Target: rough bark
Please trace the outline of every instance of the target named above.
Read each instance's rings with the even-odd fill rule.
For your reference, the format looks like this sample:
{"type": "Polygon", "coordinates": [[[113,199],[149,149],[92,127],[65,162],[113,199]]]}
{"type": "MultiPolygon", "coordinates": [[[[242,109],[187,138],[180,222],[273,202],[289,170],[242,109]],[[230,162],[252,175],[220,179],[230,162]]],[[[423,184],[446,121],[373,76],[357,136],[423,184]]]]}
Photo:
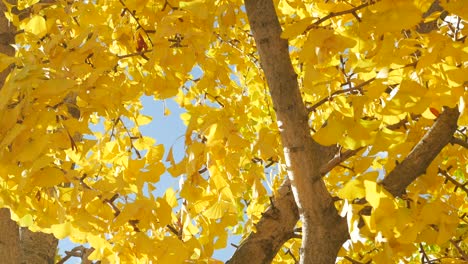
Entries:
{"type": "Polygon", "coordinates": [[[291,182],[292,191],[303,223],[300,263],[335,263],[336,257],[339,250],[348,237],[346,221],[338,215],[332,198],[321,177],[320,169],[326,161],[321,154],[326,149],[314,141],[310,135],[308,123],[308,115],[299,90],[296,73],[295,73],[290,60],[287,40],[281,39],[280,35],[282,31],[275,10],[272,0],[245,0],[247,14],[251,28],[258,50],[263,71],[266,77],[276,113],[288,171],[288,176],[291,182]]]}
{"type": "Polygon", "coordinates": [[[26,228],[21,228],[21,246],[22,250],[21,259],[21,263],[24,264],[34,263],[37,264],[51,264],[55,263],[55,257],[57,249],[58,244],[58,240],[52,235],[39,232],[33,232],[26,228]]]}
{"type": "MultiPolygon", "coordinates": [[[[10,264],[14,264],[23,263],[27,264],[31,263],[38,264],[50,264],[54,262],[58,240],[53,237],[53,235],[41,233],[35,233],[26,228],[20,229],[16,223],[11,220],[10,210],[7,208],[1,208],[0,212],[0,255],[1,263],[10,264]]],[[[0,0],[0,52],[14,57],[15,50],[11,45],[15,43],[15,38],[16,28],[8,21],[4,15],[7,9],[3,2],[0,0]]],[[[11,69],[7,67],[0,75],[0,90],[3,85],[11,69]]]]}
{"type": "Polygon", "coordinates": [[[233,264],[237,264],[252,263],[253,258],[255,263],[270,263],[273,259],[281,246],[293,236],[293,230],[299,218],[299,213],[292,194],[288,179],[282,185],[278,192],[279,195],[273,200],[273,204],[265,211],[261,220],[256,225],[256,232],[252,232],[246,240],[241,244],[232,258],[226,263],[233,264]]]}
{"type": "Polygon", "coordinates": [[[412,183],[416,178],[423,174],[429,165],[445,146],[450,142],[457,127],[457,122],[459,115],[458,109],[446,108],[431,128],[411,151],[406,158],[385,177],[382,183],[385,189],[395,196],[399,196],[404,193],[408,185],[412,183]]]}
{"type": "Polygon", "coordinates": [[[0,258],[4,264],[16,264],[20,263],[20,242],[19,238],[18,227],[15,222],[11,220],[10,215],[10,210],[7,208],[2,208],[0,211],[0,233],[1,231],[0,240],[0,258]]]}

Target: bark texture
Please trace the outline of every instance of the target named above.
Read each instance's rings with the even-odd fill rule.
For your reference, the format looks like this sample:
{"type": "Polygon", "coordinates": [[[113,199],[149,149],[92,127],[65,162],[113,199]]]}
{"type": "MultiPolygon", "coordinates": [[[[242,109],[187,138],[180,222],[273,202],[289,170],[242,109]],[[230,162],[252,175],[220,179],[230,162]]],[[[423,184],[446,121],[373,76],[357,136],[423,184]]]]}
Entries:
{"type": "Polygon", "coordinates": [[[258,50],[263,71],[266,77],[276,113],[288,171],[288,176],[291,182],[292,191],[297,205],[303,225],[302,233],[303,237],[300,258],[300,263],[335,263],[336,257],[339,250],[348,237],[346,221],[339,216],[332,199],[321,177],[320,169],[327,161],[322,153],[328,149],[313,141],[308,124],[308,115],[300,93],[296,75],[290,60],[287,40],[280,38],[282,30],[276,14],[273,1],[269,0],[245,0],[247,14],[251,28],[258,50]]]}
{"type": "Polygon", "coordinates": [[[256,225],[257,232],[252,232],[246,240],[241,244],[232,258],[227,263],[231,264],[258,263],[270,263],[273,259],[280,248],[286,242],[293,236],[293,230],[299,218],[298,210],[294,199],[288,179],[281,187],[278,192],[279,196],[275,198],[272,205],[265,211],[262,218],[256,225]]]}
{"type": "Polygon", "coordinates": [[[33,232],[26,228],[21,228],[21,249],[22,247],[21,262],[23,264],[54,264],[58,244],[58,240],[52,235],[39,232],[33,232]]]}
{"type": "Polygon", "coordinates": [[[0,211],[0,255],[1,263],[8,264],[16,264],[20,263],[20,251],[21,253],[19,235],[18,231],[18,227],[15,222],[11,220],[10,215],[10,210],[7,208],[2,208],[0,211]]]}

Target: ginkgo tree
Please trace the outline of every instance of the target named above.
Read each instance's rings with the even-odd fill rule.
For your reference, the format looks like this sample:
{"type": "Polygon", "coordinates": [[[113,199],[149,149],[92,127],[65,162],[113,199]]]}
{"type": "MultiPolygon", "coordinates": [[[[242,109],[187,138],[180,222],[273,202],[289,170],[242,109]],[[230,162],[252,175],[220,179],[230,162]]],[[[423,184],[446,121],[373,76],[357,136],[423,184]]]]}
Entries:
{"type": "MultiPolygon", "coordinates": [[[[468,65],[467,27],[468,7],[465,0],[246,0],[190,1],[168,0],[141,0],[53,1],[2,1],[6,8],[4,15],[15,29],[14,40],[15,55],[0,54],[0,70],[9,72],[0,91],[0,205],[10,209],[13,219],[21,226],[92,247],[85,258],[103,263],[220,263],[212,257],[215,250],[227,247],[230,233],[243,236],[229,263],[444,263],[462,263],[468,261],[467,151],[468,143],[467,87],[468,65]],[[160,100],[174,100],[186,111],[180,116],[187,128],[184,138],[184,158],[178,161],[171,150],[140,130],[152,120],[142,113],[144,95],[160,100]],[[180,189],[158,190],[156,186],[165,171],[181,180],[180,189]],[[103,126],[102,130],[89,129],[93,124],[103,126]]],[[[163,122],[157,129],[170,130],[163,122]]]]}

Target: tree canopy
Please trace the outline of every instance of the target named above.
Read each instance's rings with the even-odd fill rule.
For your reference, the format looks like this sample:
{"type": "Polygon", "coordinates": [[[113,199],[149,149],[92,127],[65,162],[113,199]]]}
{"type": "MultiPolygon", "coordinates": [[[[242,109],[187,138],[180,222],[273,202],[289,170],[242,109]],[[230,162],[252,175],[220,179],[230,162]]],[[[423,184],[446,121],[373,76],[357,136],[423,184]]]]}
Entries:
{"type": "MultiPolygon", "coordinates": [[[[4,15],[14,29],[15,56],[0,53],[0,71],[10,71],[0,91],[0,207],[8,207],[18,225],[83,244],[88,243],[94,250],[87,258],[105,263],[219,263],[212,257],[214,250],[226,248],[229,234],[239,234],[244,238],[229,262],[238,263],[301,263],[334,263],[335,259],[341,263],[431,263],[435,260],[455,264],[468,261],[468,220],[467,185],[468,111],[465,106],[468,98],[468,48],[466,44],[468,8],[465,0],[257,0],[180,1],[176,0],[135,0],[55,1],[22,0],[3,2],[7,10],[4,15]],[[156,100],[173,100],[186,111],[180,117],[186,126],[183,160],[175,159],[173,150],[140,131],[141,127],[151,122],[151,118],[143,114],[142,96],[151,96],[156,100]],[[167,172],[181,180],[180,189],[155,190],[160,177],[167,172]],[[90,129],[95,124],[103,129],[90,129]]],[[[158,129],[171,130],[163,122],[158,129]]]]}

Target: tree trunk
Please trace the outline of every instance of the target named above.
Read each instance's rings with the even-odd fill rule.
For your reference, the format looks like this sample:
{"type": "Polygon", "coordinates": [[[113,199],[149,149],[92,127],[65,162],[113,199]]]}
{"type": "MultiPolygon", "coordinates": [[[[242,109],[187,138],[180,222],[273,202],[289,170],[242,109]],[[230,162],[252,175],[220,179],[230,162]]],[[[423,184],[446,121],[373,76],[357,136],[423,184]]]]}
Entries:
{"type": "Polygon", "coordinates": [[[21,237],[21,247],[22,251],[21,258],[21,264],[51,264],[55,263],[55,257],[57,249],[58,244],[58,240],[52,235],[39,232],[33,232],[26,228],[20,228],[21,237]]]}
{"type": "Polygon", "coordinates": [[[18,227],[15,222],[11,220],[10,215],[10,210],[7,208],[2,208],[0,211],[0,233],[1,231],[0,239],[0,258],[4,264],[19,264],[20,256],[20,243],[19,236],[18,227]]]}
{"type": "MultiPolygon", "coordinates": [[[[305,202],[300,210],[302,220],[305,224],[303,232],[304,236],[303,247],[301,254],[301,263],[335,263],[336,255],[347,235],[346,225],[336,214],[336,210],[330,205],[327,210],[326,202],[330,202],[326,194],[315,194],[314,191],[326,191],[313,177],[318,177],[314,172],[317,165],[310,166],[318,156],[326,160],[331,158],[330,151],[324,153],[325,149],[314,142],[302,133],[293,134],[290,130],[297,129],[307,131],[308,127],[302,124],[305,117],[301,117],[303,105],[297,94],[298,89],[295,74],[292,69],[287,48],[287,42],[280,39],[281,28],[278,23],[273,4],[267,0],[260,1],[246,0],[246,10],[259,51],[261,63],[266,76],[277,114],[285,153],[288,160],[289,177],[299,179],[290,187],[295,191],[294,195],[297,203],[305,202]],[[302,183],[308,183],[304,176],[312,175],[309,186],[317,183],[317,187],[296,188],[302,183]],[[302,155],[303,161],[294,164],[293,155],[302,155]],[[288,117],[288,112],[298,111],[299,118],[295,119],[293,113],[288,117]],[[312,149],[310,156],[301,154],[308,150],[312,149]],[[304,148],[300,143],[301,138],[305,139],[304,148]],[[300,197],[304,190],[308,190],[310,194],[304,194],[300,197]],[[285,138],[289,135],[297,140],[285,138]],[[312,234],[315,231],[324,233],[318,234],[312,234]],[[307,157],[312,160],[308,162],[307,157]]],[[[405,191],[406,187],[424,172],[437,154],[452,140],[453,134],[456,129],[459,112],[455,109],[446,108],[426,134],[414,148],[409,155],[386,176],[382,183],[383,187],[397,197],[405,191]]],[[[289,215],[290,217],[279,220],[271,218],[267,211],[258,223],[264,225],[267,221],[269,228],[259,229],[250,235],[236,251],[229,263],[269,263],[274,256],[266,258],[262,256],[275,254],[279,248],[276,241],[267,243],[259,239],[269,237],[273,240],[283,241],[284,235],[293,232],[284,227],[292,228],[290,222],[297,220],[297,214],[291,213],[292,208],[286,208],[274,214],[279,216],[289,215]]],[[[325,165],[320,160],[318,164],[322,164],[322,175],[347,158],[342,154],[325,165]]],[[[420,24],[416,30],[420,33],[427,33],[437,28],[436,21],[420,24]]],[[[283,195],[277,198],[275,204],[292,204],[293,199],[292,195],[283,195]]],[[[436,0],[422,17],[426,17],[434,12],[442,10],[438,0],[436,0]]],[[[357,152],[350,151],[351,156],[357,152]]]]}
{"type": "Polygon", "coordinates": [[[297,75],[293,69],[289,55],[288,42],[280,37],[282,30],[276,14],[273,0],[246,0],[245,5],[252,32],[259,52],[261,64],[267,81],[277,116],[277,120],[280,133],[293,194],[298,208],[303,226],[302,233],[302,244],[300,256],[300,263],[335,263],[338,252],[348,237],[348,233],[346,221],[338,215],[332,198],[321,177],[320,169],[327,161],[323,152],[329,152],[330,148],[323,147],[314,141],[311,136],[308,124],[308,115],[301,96],[297,80],[297,75]]]}
{"type": "MultiPolygon", "coordinates": [[[[53,235],[41,233],[39,232],[35,233],[26,228],[22,228],[20,234],[20,229],[16,223],[11,220],[10,210],[7,207],[0,209],[0,255],[1,263],[10,264],[17,264],[21,263],[28,264],[52,264],[54,262],[58,241],[53,235]]],[[[15,51],[11,45],[15,43],[15,38],[16,28],[8,21],[4,15],[7,9],[3,1],[0,1],[0,53],[14,56],[15,51]]],[[[0,89],[1,89],[11,69],[7,67],[0,75],[0,89]]]]}

